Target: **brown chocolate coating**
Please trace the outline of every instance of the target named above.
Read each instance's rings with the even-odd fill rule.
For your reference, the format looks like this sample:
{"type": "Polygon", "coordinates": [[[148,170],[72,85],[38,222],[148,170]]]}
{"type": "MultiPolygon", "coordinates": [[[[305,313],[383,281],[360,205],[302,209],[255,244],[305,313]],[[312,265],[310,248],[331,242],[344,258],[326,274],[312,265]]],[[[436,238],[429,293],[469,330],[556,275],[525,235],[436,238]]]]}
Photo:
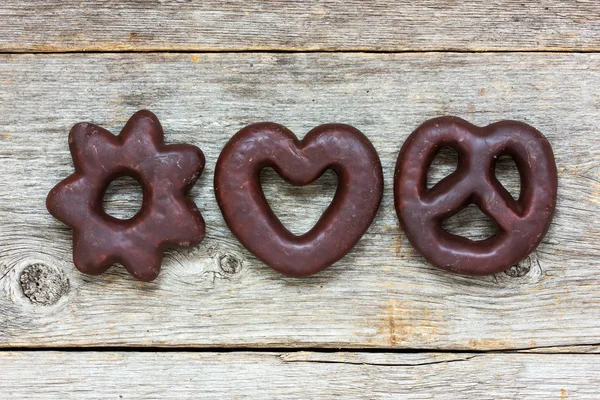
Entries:
{"type": "Polygon", "coordinates": [[[557,193],[557,171],[551,146],[545,137],[533,127],[519,121],[500,121],[484,127],[478,127],[459,118],[447,116],[428,120],[415,130],[404,143],[398,158],[395,175],[395,207],[403,229],[413,246],[430,262],[437,267],[457,273],[472,275],[485,275],[501,272],[516,264],[536,248],[548,230],[555,209],[557,193]],[[472,203],[476,205],[499,226],[499,233],[481,241],[474,241],[442,230],[442,221],[463,209],[472,203]],[[438,152],[445,147],[452,147],[457,151],[459,159],[457,170],[437,183],[434,187],[427,189],[427,171],[438,152]],[[503,155],[509,155],[514,159],[521,178],[521,195],[516,201],[497,179],[494,172],[497,158],[503,155]]]}
{"type": "Polygon", "coordinates": [[[326,268],[343,257],[358,241],[373,221],[381,200],[383,188],[383,178],[380,160],[371,142],[358,130],[350,126],[341,124],[324,124],[313,129],[300,141],[289,129],[274,123],[258,123],[242,128],[226,145],[217,162],[215,173],[215,195],[226,222],[232,232],[244,246],[264,262],[279,272],[290,276],[301,277],[312,275],[326,268]],[[330,167],[338,176],[338,187],[332,202],[312,229],[299,237],[286,229],[273,212],[267,202],[260,183],[260,170],[270,166],[290,184],[301,186],[313,182],[330,167]]]}
{"type": "Polygon", "coordinates": [[[115,263],[120,263],[135,277],[144,281],[152,281],[159,273],[164,249],[171,247],[185,247],[197,245],[203,238],[205,231],[204,221],[194,202],[186,195],[193,186],[203,170],[205,161],[202,151],[195,146],[184,144],[164,145],[163,130],[156,116],[148,111],[142,110],[132,116],[117,137],[99,126],[86,123],[75,124],[69,135],[69,144],[75,168],[75,172],[52,189],[47,198],[47,208],[52,215],[73,229],[73,257],[75,266],[82,272],[93,275],[101,274],[115,263]],[[129,176],[137,180],[143,188],[143,203],[140,211],[130,219],[121,220],[108,215],[103,208],[103,197],[110,183],[121,176],[129,176]]]}

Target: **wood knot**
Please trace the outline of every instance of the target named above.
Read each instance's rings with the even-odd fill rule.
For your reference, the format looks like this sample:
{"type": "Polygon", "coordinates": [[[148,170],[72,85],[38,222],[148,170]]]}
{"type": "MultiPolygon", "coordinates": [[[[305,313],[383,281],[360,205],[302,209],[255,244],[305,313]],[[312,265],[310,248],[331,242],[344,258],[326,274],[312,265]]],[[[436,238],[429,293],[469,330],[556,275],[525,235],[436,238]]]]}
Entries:
{"type": "Polygon", "coordinates": [[[514,278],[518,277],[522,277],[526,275],[530,272],[533,263],[531,256],[527,256],[524,260],[520,261],[518,264],[513,266],[504,272],[507,275],[514,278]]]}
{"type": "Polygon", "coordinates": [[[234,256],[229,254],[224,254],[219,257],[219,267],[223,273],[230,275],[236,274],[241,270],[242,264],[241,260],[234,256]]]}
{"type": "Polygon", "coordinates": [[[46,306],[55,304],[62,296],[68,292],[69,288],[69,280],[64,276],[63,272],[53,267],[39,263],[35,263],[24,268],[20,275],[20,284],[23,294],[34,304],[42,305],[46,306]]]}

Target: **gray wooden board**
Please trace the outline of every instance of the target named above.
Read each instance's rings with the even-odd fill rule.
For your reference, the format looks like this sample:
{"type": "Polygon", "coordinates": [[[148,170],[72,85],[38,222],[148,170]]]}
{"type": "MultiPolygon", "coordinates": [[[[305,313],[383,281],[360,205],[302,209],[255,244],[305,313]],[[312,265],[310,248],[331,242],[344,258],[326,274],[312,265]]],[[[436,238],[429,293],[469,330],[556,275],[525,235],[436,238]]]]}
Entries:
{"type": "Polygon", "coordinates": [[[407,1],[377,0],[321,1],[287,0],[252,1],[236,0],[185,0],[137,0],[122,2],[101,1],[35,0],[4,0],[0,6],[0,51],[46,52],[67,51],[123,51],[168,50],[218,51],[229,50],[383,50],[387,51],[460,50],[476,51],[495,50],[572,50],[583,51],[600,50],[600,3],[592,0],[533,1],[511,0],[479,1],[445,1],[429,0],[407,1]]]}
{"type": "Polygon", "coordinates": [[[1,352],[0,357],[0,391],[5,399],[43,398],[48,399],[118,399],[149,398],[172,399],[190,398],[239,399],[329,399],[333,398],[372,399],[400,398],[407,399],[597,399],[600,391],[600,368],[594,355],[480,354],[433,354],[429,353],[413,354],[315,353],[308,352],[292,353],[207,353],[31,352],[1,352]]]}
{"type": "MultiPolygon", "coordinates": [[[[131,54],[0,55],[0,346],[71,346],[290,347],[459,349],[515,349],[598,344],[600,336],[599,265],[600,152],[598,119],[600,108],[600,55],[575,53],[457,53],[385,54],[337,53],[285,54],[261,53],[185,54],[131,54]],[[459,115],[481,126],[500,119],[518,119],[534,125],[549,138],[555,151],[560,183],[557,213],[546,239],[530,257],[506,273],[485,277],[456,276],[431,267],[415,252],[399,229],[393,206],[392,177],[398,151],[409,133],[426,119],[445,114],[459,115]],[[382,159],[386,188],[380,212],[367,234],[342,261],[309,279],[284,278],[256,260],[235,240],[224,224],[212,191],[213,167],[223,145],[239,129],[249,123],[265,120],[283,123],[301,136],[319,123],[342,122],[356,126],[372,140],[382,159]],[[207,168],[191,194],[206,218],[208,236],[198,248],[168,252],[161,275],[154,283],[137,282],[118,267],[99,277],[83,276],[72,267],[71,232],[45,211],[45,196],[52,186],[73,171],[66,138],[71,125],[82,120],[97,123],[117,133],[131,114],[142,107],[154,111],[163,123],[168,143],[187,142],[200,146],[206,154],[207,168]]],[[[306,231],[332,198],[335,177],[330,174],[306,188],[290,188],[272,172],[264,175],[265,192],[283,222],[297,232],[306,231]]],[[[449,229],[478,237],[490,230],[483,218],[470,211],[450,223],[449,229]]],[[[108,208],[116,213],[133,211],[140,194],[116,193],[108,196],[108,208]]],[[[508,167],[499,172],[507,187],[518,192],[516,176],[508,167]]],[[[434,174],[438,179],[449,167],[443,165],[434,174]]]]}

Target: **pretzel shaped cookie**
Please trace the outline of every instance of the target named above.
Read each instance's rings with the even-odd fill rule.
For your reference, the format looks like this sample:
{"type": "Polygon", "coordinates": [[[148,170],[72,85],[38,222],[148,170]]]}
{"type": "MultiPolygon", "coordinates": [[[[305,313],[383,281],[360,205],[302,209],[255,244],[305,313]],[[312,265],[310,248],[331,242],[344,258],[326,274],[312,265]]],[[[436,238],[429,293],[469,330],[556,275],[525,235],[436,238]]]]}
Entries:
{"type": "Polygon", "coordinates": [[[557,194],[557,171],[551,146],[545,137],[534,128],[522,122],[512,121],[500,121],[484,127],[478,127],[457,117],[439,117],[425,122],[412,133],[403,145],[397,161],[394,182],[395,207],[402,227],[412,245],[430,262],[437,267],[460,274],[483,275],[498,273],[516,264],[534,250],[546,234],[555,210],[557,194]],[[484,240],[474,241],[445,231],[442,227],[443,221],[471,204],[475,204],[492,220],[499,226],[500,232],[484,240]],[[436,155],[443,147],[452,147],[458,152],[458,169],[427,190],[427,172],[436,155]],[[516,201],[497,179],[494,172],[496,160],[503,155],[509,155],[514,159],[521,178],[521,195],[516,201]]]}

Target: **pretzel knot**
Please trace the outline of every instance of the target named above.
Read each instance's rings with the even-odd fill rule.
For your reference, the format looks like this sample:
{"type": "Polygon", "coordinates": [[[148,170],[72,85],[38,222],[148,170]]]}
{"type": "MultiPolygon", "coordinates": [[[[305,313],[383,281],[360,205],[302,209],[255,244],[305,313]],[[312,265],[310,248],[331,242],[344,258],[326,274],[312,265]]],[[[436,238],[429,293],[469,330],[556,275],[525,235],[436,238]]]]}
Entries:
{"type": "Polygon", "coordinates": [[[116,263],[120,263],[135,277],[144,281],[150,281],[156,278],[160,270],[163,253],[166,248],[195,246],[203,239],[205,231],[204,221],[194,202],[186,196],[203,171],[205,160],[202,151],[193,145],[181,144],[165,145],[162,128],[156,115],[143,109],[132,116],[117,137],[99,126],[86,123],[77,123],[69,133],[69,145],[75,168],[75,172],[52,189],[47,198],[47,208],[52,215],[73,229],[73,261],[79,271],[97,276],[116,263]],[[103,197],[110,183],[116,179],[125,176],[133,177],[143,188],[143,202],[140,211],[130,219],[122,220],[108,215],[103,207],[103,197]]]}

